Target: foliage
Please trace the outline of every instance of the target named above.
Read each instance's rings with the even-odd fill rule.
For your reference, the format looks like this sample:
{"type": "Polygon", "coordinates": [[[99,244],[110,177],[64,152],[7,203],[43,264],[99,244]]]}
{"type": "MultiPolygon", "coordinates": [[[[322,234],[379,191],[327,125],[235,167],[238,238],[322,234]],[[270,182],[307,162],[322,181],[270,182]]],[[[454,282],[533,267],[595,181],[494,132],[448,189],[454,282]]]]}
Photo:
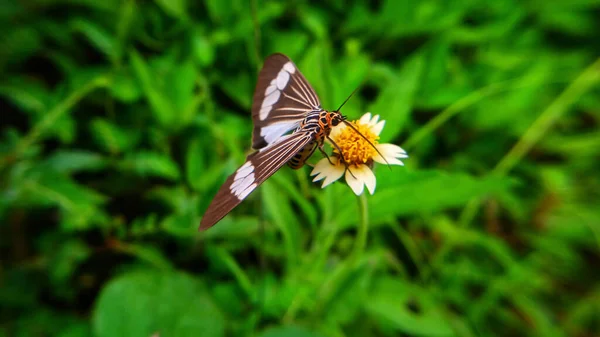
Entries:
{"type": "Polygon", "coordinates": [[[0,336],[195,336],[477,336],[590,336],[600,334],[600,210],[600,128],[600,20],[599,0],[381,1],[160,0],[150,1],[30,0],[10,1],[0,6],[0,106],[2,113],[0,141],[0,336]],[[265,55],[280,51],[293,58],[319,94],[325,108],[334,109],[359,85],[361,89],[342,110],[353,119],[370,110],[388,121],[381,140],[402,145],[408,152],[407,167],[377,168],[378,191],[368,198],[368,239],[365,249],[353,252],[360,215],[356,199],[342,182],[322,190],[310,181],[309,169],[282,169],[214,228],[198,234],[199,219],[222,182],[242,161],[251,146],[250,108],[256,75],[265,55]]]}

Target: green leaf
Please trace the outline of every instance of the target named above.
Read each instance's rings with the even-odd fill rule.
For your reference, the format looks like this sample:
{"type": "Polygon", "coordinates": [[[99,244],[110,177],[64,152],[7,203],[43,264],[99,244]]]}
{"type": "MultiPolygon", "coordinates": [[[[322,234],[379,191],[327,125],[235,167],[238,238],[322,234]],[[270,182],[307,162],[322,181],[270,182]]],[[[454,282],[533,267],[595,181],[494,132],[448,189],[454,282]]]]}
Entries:
{"type": "Polygon", "coordinates": [[[187,20],[187,0],[155,0],[156,3],[168,14],[178,19],[183,20],[187,20]]]}
{"type": "Polygon", "coordinates": [[[218,224],[207,231],[203,232],[202,236],[208,240],[219,238],[228,239],[239,238],[244,239],[258,234],[260,230],[260,225],[258,219],[255,217],[234,217],[228,216],[221,220],[218,224]]]}
{"type": "Polygon", "coordinates": [[[172,265],[169,260],[166,259],[160,250],[152,246],[140,244],[124,244],[120,246],[120,250],[134,256],[138,259],[147,263],[160,270],[167,271],[172,270],[172,265]]]}
{"type": "Polygon", "coordinates": [[[64,329],[59,332],[56,337],[83,337],[90,336],[92,333],[91,328],[88,322],[78,322],[77,324],[73,323],[66,325],[64,329]]]}
{"type": "Polygon", "coordinates": [[[428,43],[422,50],[425,62],[418,94],[418,106],[427,109],[443,109],[469,94],[473,91],[469,78],[469,73],[457,68],[453,63],[455,60],[452,54],[452,44],[445,35],[428,43]]]}
{"type": "Polygon", "coordinates": [[[206,166],[204,154],[204,143],[202,139],[196,136],[189,144],[187,149],[186,156],[186,176],[187,180],[191,187],[198,191],[204,191],[206,188],[204,184],[202,179],[203,175],[206,170],[206,166]]]}
{"type": "MultiPolygon", "coordinates": [[[[26,60],[40,50],[43,46],[43,38],[38,30],[33,25],[22,25],[14,23],[9,26],[3,26],[5,29],[5,33],[2,37],[2,48],[0,48],[0,72],[4,73],[8,65],[14,64],[18,64],[26,60]]],[[[10,18],[9,18],[5,22],[9,23],[10,18]]]]}
{"type": "Polygon", "coordinates": [[[289,325],[291,326],[284,326],[280,327],[270,328],[264,331],[257,336],[261,337],[322,337],[323,335],[317,333],[301,327],[297,326],[289,325]]]}
{"type": "MultiPolygon", "coordinates": [[[[52,267],[49,273],[50,280],[56,290],[66,286],[69,282],[70,278],[75,274],[80,264],[84,262],[91,254],[91,249],[83,242],[79,240],[71,240],[64,242],[56,251],[56,247],[45,253],[52,258],[49,262],[52,266],[52,267]]],[[[73,292],[72,287],[68,287],[69,292],[73,292]]]]}
{"type": "Polygon", "coordinates": [[[17,180],[19,185],[14,186],[13,197],[18,205],[23,207],[44,206],[57,206],[61,211],[61,224],[64,229],[73,230],[85,229],[91,226],[93,223],[105,221],[104,213],[98,208],[106,199],[97,192],[84,186],[78,184],[63,175],[54,173],[50,171],[42,171],[30,170],[17,180]]]}
{"type": "Polygon", "coordinates": [[[386,120],[386,125],[381,135],[381,142],[384,143],[395,138],[402,130],[406,125],[409,119],[410,113],[413,107],[413,101],[419,86],[419,82],[421,74],[424,68],[424,60],[423,55],[419,53],[414,56],[405,63],[397,77],[393,77],[388,83],[381,84],[382,91],[379,95],[374,103],[369,106],[368,111],[375,115],[380,115],[382,119],[386,120]]]}
{"type": "Polygon", "coordinates": [[[243,8],[242,6],[248,2],[240,0],[233,0],[225,2],[218,0],[208,0],[204,3],[212,20],[216,22],[221,24],[228,23],[243,8]]]}
{"type": "Polygon", "coordinates": [[[63,115],[55,121],[55,123],[48,131],[47,136],[54,135],[64,144],[71,144],[75,140],[76,134],[76,121],[69,115],[63,115]]]}
{"type": "Polygon", "coordinates": [[[272,46],[270,49],[274,52],[281,52],[290,57],[294,60],[299,59],[303,52],[307,47],[309,43],[309,37],[307,33],[303,31],[293,31],[289,32],[285,31],[278,31],[273,33],[272,38],[269,42],[272,46]],[[294,41],[294,43],[290,45],[289,41],[294,41]]]}
{"type": "MultiPolygon", "coordinates": [[[[342,59],[335,62],[332,66],[332,75],[331,80],[334,91],[332,97],[332,102],[330,102],[332,109],[337,109],[349,96],[354,90],[361,87],[368,75],[370,67],[370,61],[364,54],[348,55],[342,59]],[[347,70],[352,68],[352,72],[347,70]]],[[[349,119],[358,119],[361,115],[365,113],[364,106],[360,101],[359,96],[355,95],[345,104],[342,110],[342,114],[353,117],[349,119]]],[[[348,43],[349,48],[353,48],[352,43],[348,43]]]]}
{"type": "Polygon", "coordinates": [[[118,69],[113,76],[111,84],[109,88],[112,96],[121,101],[127,103],[132,103],[136,101],[141,97],[142,93],[142,89],[139,84],[136,80],[131,73],[130,69],[118,69]]]}
{"type": "Polygon", "coordinates": [[[70,21],[70,27],[75,31],[81,32],[91,43],[94,47],[114,61],[118,55],[116,53],[116,43],[114,37],[102,27],[91,21],[81,18],[77,18],[70,21]]]}
{"type": "Polygon", "coordinates": [[[374,213],[386,213],[391,211],[396,215],[402,215],[417,212],[430,212],[440,210],[444,208],[463,205],[473,198],[492,195],[500,192],[512,186],[513,182],[510,178],[489,176],[485,177],[475,177],[462,173],[449,173],[433,170],[411,171],[398,173],[393,171],[403,169],[399,167],[392,168],[392,172],[382,166],[380,171],[386,170],[387,172],[379,172],[383,186],[380,194],[375,194],[369,204],[379,207],[374,213]],[[380,202],[384,200],[402,200],[402,204],[386,205],[380,202]]]}
{"type": "Polygon", "coordinates": [[[225,336],[225,319],[213,302],[204,288],[198,281],[187,275],[182,273],[139,271],[126,274],[111,281],[102,291],[95,305],[92,321],[95,335],[99,337],[125,336],[136,337],[147,337],[157,333],[163,336],[186,336],[197,335],[200,331],[202,336],[211,337],[225,336]]]}
{"type": "Polygon", "coordinates": [[[300,70],[305,76],[318,95],[322,103],[326,106],[332,104],[333,98],[333,89],[330,85],[328,78],[331,72],[331,68],[326,46],[323,44],[313,44],[309,49],[304,52],[304,56],[300,62],[296,62],[300,70]]]}
{"type": "MultiPolygon", "coordinates": [[[[479,178],[460,173],[447,173],[435,170],[409,171],[402,167],[380,167],[376,172],[378,183],[377,188],[373,196],[369,197],[369,210],[371,221],[376,223],[385,221],[392,217],[435,212],[450,208],[463,206],[473,198],[487,196],[502,192],[513,185],[513,181],[507,178],[490,176],[479,178]]],[[[346,207],[342,205],[353,205],[352,195],[348,189],[348,193],[337,201],[345,210],[337,218],[340,224],[348,225],[356,222],[358,215],[355,207],[346,207]]]]}
{"type": "Polygon", "coordinates": [[[107,163],[105,158],[99,154],[93,152],[80,150],[59,150],[53,154],[45,161],[45,165],[51,170],[62,173],[70,173],[84,171],[96,171],[106,167],[107,163]]]}
{"type": "Polygon", "coordinates": [[[33,276],[31,271],[23,268],[15,269],[11,267],[3,276],[3,284],[0,288],[0,302],[1,300],[4,308],[9,310],[14,309],[24,309],[32,307],[36,304],[40,295],[43,285],[42,280],[33,276]]]}
{"type": "Polygon", "coordinates": [[[317,213],[314,206],[311,202],[308,195],[304,194],[301,189],[298,188],[298,181],[292,181],[289,177],[282,174],[272,176],[272,180],[278,184],[281,192],[287,194],[300,208],[302,212],[302,216],[306,217],[312,227],[317,224],[317,213]]]}
{"type": "Polygon", "coordinates": [[[49,107],[51,96],[47,89],[42,86],[42,84],[34,80],[22,77],[13,77],[0,84],[0,94],[17,106],[25,112],[36,114],[40,114],[46,111],[49,107]]]}
{"type": "Polygon", "coordinates": [[[198,31],[195,31],[191,38],[191,42],[193,53],[198,64],[204,67],[209,66],[214,63],[215,55],[215,51],[213,46],[210,42],[207,37],[202,34],[198,31]]]}
{"type": "Polygon", "coordinates": [[[368,285],[371,280],[374,270],[371,264],[374,258],[370,257],[358,259],[358,263],[351,263],[355,261],[348,261],[345,263],[341,263],[334,269],[327,273],[327,277],[320,287],[321,289],[317,297],[319,301],[318,309],[321,312],[327,313],[328,321],[340,324],[348,324],[357,318],[360,314],[362,305],[369,297],[367,290],[368,285]]]}
{"type": "Polygon", "coordinates": [[[154,152],[145,151],[133,153],[128,155],[120,162],[119,167],[126,171],[130,171],[143,177],[158,177],[170,180],[175,180],[179,179],[180,175],[179,169],[176,163],[168,156],[154,152]]]}
{"type": "Polygon", "coordinates": [[[218,84],[224,92],[232,99],[238,104],[248,110],[251,108],[252,100],[252,91],[254,88],[255,83],[254,82],[255,78],[251,78],[249,74],[241,72],[243,73],[238,73],[233,76],[228,78],[224,81],[218,84]]]}
{"type": "Polygon", "coordinates": [[[102,149],[110,153],[115,154],[125,152],[133,147],[137,142],[139,138],[139,132],[135,130],[126,130],[115,124],[103,119],[93,119],[90,125],[92,136],[95,141],[100,147],[102,149]]]}
{"type": "Polygon", "coordinates": [[[12,332],[9,336],[37,336],[41,335],[77,337],[80,336],[90,336],[91,332],[87,323],[83,319],[71,314],[66,314],[40,307],[38,308],[27,310],[16,319],[11,320],[8,325],[8,330],[12,332]]]}
{"type": "Polygon", "coordinates": [[[322,12],[311,8],[307,7],[300,11],[298,13],[299,20],[306,28],[309,31],[315,36],[317,40],[322,40],[326,38],[327,34],[327,24],[322,12]]]}
{"type": "Polygon", "coordinates": [[[158,84],[156,75],[137,51],[132,51],[130,54],[132,67],[137,77],[149,103],[154,116],[158,123],[163,126],[172,126],[176,122],[175,117],[176,117],[175,108],[161,89],[158,84]]]}
{"type": "Polygon", "coordinates": [[[424,289],[401,280],[386,277],[377,280],[369,296],[369,300],[364,302],[366,311],[369,315],[385,324],[389,325],[394,329],[398,330],[410,335],[421,336],[454,336],[452,329],[439,310],[440,304],[435,302],[432,296],[424,289]]]}
{"type": "Polygon", "coordinates": [[[267,211],[283,235],[287,260],[287,266],[291,269],[297,262],[301,242],[300,229],[300,225],[292,209],[288,198],[275,190],[274,186],[271,181],[267,181],[261,185],[261,194],[267,211]]]}
{"type": "Polygon", "coordinates": [[[177,113],[177,125],[181,126],[186,125],[191,121],[195,113],[194,91],[198,77],[198,73],[195,65],[190,58],[187,60],[170,69],[165,79],[165,84],[164,93],[169,99],[177,113]]]}

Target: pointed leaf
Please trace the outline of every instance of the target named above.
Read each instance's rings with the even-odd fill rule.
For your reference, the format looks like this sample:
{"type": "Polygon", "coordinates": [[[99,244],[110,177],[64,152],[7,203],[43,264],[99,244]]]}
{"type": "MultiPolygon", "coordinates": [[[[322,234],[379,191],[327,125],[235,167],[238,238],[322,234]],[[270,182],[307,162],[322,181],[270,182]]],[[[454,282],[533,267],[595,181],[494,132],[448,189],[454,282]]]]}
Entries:
{"type": "Polygon", "coordinates": [[[111,281],[102,291],[95,305],[94,314],[92,319],[95,335],[101,337],[125,336],[136,337],[148,337],[157,333],[161,336],[184,336],[197,335],[200,331],[202,336],[211,337],[217,337],[224,336],[225,326],[224,318],[201,285],[194,278],[182,273],[140,271],[123,275],[111,281]]]}

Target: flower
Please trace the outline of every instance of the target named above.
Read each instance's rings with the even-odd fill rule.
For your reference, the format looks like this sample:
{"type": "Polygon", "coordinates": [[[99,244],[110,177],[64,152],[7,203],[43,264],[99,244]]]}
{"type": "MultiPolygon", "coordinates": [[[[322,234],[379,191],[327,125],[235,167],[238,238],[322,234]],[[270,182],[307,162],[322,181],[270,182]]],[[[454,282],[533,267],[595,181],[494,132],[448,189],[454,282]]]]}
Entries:
{"type": "Polygon", "coordinates": [[[370,194],[374,194],[376,179],[372,169],[375,162],[393,165],[404,165],[400,159],[408,157],[405,151],[400,147],[394,144],[378,144],[379,136],[385,124],[384,120],[379,121],[379,115],[372,116],[368,111],[357,121],[349,122],[354,128],[342,123],[332,129],[330,137],[333,142],[333,154],[330,158],[331,162],[326,158],[321,159],[314,167],[310,175],[315,177],[313,181],[323,180],[322,187],[323,188],[339,179],[344,175],[347,183],[356,195],[361,195],[366,185],[370,194]],[[342,155],[347,165],[340,159],[342,155]]]}

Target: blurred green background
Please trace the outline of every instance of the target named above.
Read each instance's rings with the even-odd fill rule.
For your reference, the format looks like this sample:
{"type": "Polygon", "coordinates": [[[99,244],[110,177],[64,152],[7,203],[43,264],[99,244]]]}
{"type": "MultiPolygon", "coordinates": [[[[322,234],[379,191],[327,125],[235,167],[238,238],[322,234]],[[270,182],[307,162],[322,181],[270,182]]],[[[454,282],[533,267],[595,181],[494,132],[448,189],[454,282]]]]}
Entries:
{"type": "Polygon", "coordinates": [[[8,0],[0,6],[0,304],[0,336],[197,336],[340,336],[599,336],[600,328],[600,0],[395,1],[141,0],[8,0]],[[265,57],[275,51],[289,55],[313,85],[326,109],[335,109],[357,85],[362,87],[344,108],[344,113],[355,119],[368,110],[388,121],[381,140],[403,146],[410,155],[405,167],[377,167],[377,192],[368,198],[369,237],[365,250],[354,250],[359,216],[357,199],[343,182],[324,189],[310,181],[309,166],[297,171],[284,167],[225,219],[207,232],[197,233],[200,217],[225,178],[241,164],[251,145],[250,105],[257,73],[265,57]]]}

